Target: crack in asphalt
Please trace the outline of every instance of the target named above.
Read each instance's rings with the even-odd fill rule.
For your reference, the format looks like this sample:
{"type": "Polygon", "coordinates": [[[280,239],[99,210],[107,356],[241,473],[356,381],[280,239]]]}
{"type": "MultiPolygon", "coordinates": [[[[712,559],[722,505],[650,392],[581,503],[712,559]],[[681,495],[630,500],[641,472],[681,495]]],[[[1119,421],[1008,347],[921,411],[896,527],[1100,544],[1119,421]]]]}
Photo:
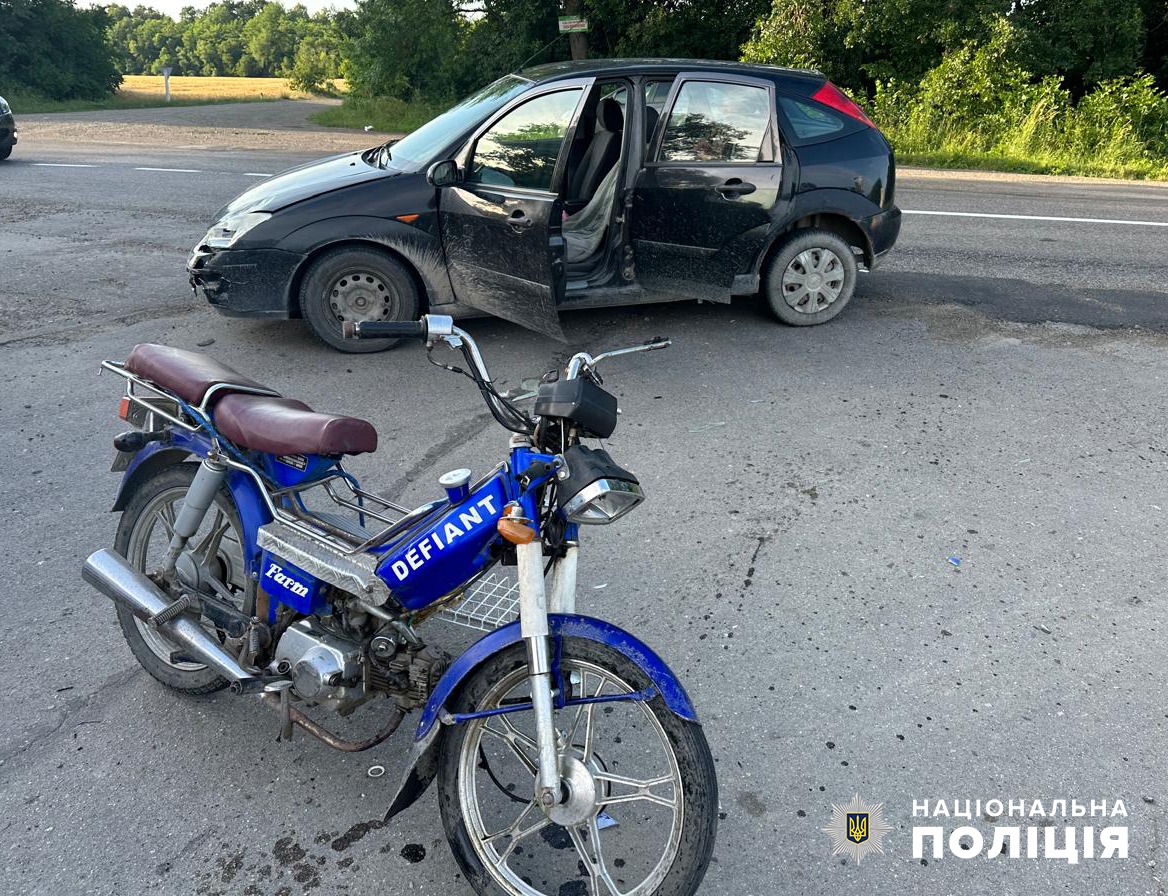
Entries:
{"type": "Polygon", "coordinates": [[[444,438],[428,450],[404,473],[383,490],[382,494],[397,497],[410,484],[458,445],[469,441],[479,435],[493,422],[493,418],[489,412],[483,412],[449,428],[444,438]]]}
{"type": "Polygon", "coordinates": [[[6,771],[10,761],[51,740],[63,729],[68,721],[83,709],[90,708],[96,698],[114,689],[119,689],[144,672],[140,667],[136,666],[108,676],[99,686],[89,693],[68,699],[63,706],[54,710],[60,715],[56,721],[35,726],[27,735],[27,739],[21,746],[12,746],[0,749],[0,764],[6,771]]]}
{"type": "Polygon", "coordinates": [[[214,826],[209,826],[190,838],[173,856],[157,865],[154,872],[160,876],[166,874],[173,869],[174,865],[195,853],[205,842],[211,838],[216,830],[214,826]]]}
{"type": "Polygon", "coordinates": [[[148,320],[161,321],[189,315],[201,310],[198,306],[189,309],[164,311],[160,313],[160,309],[147,309],[116,317],[102,318],[100,310],[93,312],[94,319],[63,328],[47,327],[32,332],[0,339],[0,347],[24,343],[36,345],[38,340],[43,340],[43,344],[57,345],[89,337],[109,329],[132,325],[148,320]]]}

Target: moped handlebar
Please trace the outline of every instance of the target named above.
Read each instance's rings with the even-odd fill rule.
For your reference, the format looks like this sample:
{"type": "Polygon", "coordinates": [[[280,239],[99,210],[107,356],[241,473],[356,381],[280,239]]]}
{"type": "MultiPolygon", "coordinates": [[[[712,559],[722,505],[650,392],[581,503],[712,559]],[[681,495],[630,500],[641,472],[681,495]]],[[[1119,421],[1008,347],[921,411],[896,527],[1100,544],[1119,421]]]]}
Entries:
{"type": "Polygon", "coordinates": [[[346,321],[342,323],[342,333],[344,338],[351,339],[364,339],[400,337],[426,339],[427,329],[425,318],[418,321],[401,322],[367,321],[350,322],[346,321]]]}
{"type": "Polygon", "coordinates": [[[471,336],[460,328],[454,326],[452,317],[445,315],[425,314],[418,321],[406,322],[363,321],[342,323],[343,338],[390,338],[395,337],[416,338],[426,343],[445,342],[453,348],[460,349],[465,346],[469,351],[471,360],[481,378],[488,383],[492,381],[477,345],[471,336]]]}
{"type": "MultiPolygon", "coordinates": [[[[474,369],[474,375],[468,374],[477,382],[492,413],[501,423],[514,431],[529,431],[534,424],[530,417],[514,406],[507,398],[496,391],[485,363],[473,338],[463,330],[455,326],[451,316],[427,314],[417,321],[407,322],[368,321],[342,322],[342,334],[346,338],[417,338],[432,346],[438,342],[444,342],[452,348],[461,350],[474,369]]],[[[575,379],[584,372],[594,369],[602,361],[616,356],[661,349],[671,345],[671,340],[658,337],[638,346],[608,351],[594,357],[586,352],[577,353],[570,359],[566,373],[568,379],[575,379]]],[[[448,365],[438,364],[450,370],[458,370],[448,365]]]]}
{"type": "Polygon", "coordinates": [[[585,352],[576,353],[570,360],[567,369],[567,379],[576,379],[584,368],[595,369],[600,362],[609,358],[628,354],[662,349],[671,345],[671,340],[667,338],[657,337],[639,346],[617,349],[604,352],[594,357],[585,352]]]}

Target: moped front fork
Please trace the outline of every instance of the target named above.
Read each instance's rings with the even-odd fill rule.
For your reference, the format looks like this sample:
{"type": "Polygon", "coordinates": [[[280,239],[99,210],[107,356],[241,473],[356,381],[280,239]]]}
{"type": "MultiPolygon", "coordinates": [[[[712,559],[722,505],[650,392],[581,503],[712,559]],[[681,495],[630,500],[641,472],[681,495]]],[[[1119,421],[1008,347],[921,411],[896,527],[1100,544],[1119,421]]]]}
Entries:
{"type": "Polygon", "coordinates": [[[548,810],[561,802],[561,785],[558,755],[557,733],[554,724],[549,646],[548,612],[544,578],[542,541],[537,538],[530,543],[517,545],[517,561],[520,590],[520,628],[527,650],[529,683],[539,751],[539,770],[536,795],[541,808],[548,810]]]}

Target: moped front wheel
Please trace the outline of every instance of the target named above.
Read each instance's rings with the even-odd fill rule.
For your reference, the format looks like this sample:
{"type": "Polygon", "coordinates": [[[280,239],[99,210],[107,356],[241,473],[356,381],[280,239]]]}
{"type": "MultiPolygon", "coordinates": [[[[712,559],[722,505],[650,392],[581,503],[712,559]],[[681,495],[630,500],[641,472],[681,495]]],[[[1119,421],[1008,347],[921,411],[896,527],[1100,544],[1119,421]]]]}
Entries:
{"type": "MultiPolygon", "coordinates": [[[[458,864],[477,894],[496,896],[690,896],[697,891],[712,854],[717,826],[717,786],[712,758],[701,726],[675,716],[658,694],[649,700],[614,700],[566,706],[555,711],[563,789],[563,802],[545,813],[536,800],[538,750],[531,711],[522,710],[476,719],[453,727],[444,737],[438,773],[440,807],[445,830],[458,864]]],[[[573,699],[642,694],[652,686],[643,672],[622,654],[600,643],[565,637],[561,649],[561,668],[573,699]]],[[[488,660],[465,686],[451,708],[455,712],[472,712],[526,704],[530,701],[525,647],[521,643],[488,660]]]]}

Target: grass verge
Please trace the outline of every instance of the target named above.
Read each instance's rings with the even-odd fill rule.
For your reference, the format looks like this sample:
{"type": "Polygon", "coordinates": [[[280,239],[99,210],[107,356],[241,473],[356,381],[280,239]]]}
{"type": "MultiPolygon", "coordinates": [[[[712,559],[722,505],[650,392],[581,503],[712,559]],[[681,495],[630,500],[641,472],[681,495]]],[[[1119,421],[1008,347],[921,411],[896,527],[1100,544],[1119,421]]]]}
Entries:
{"type": "Polygon", "coordinates": [[[416,102],[408,103],[393,97],[348,97],[341,105],[322,110],[310,116],[310,120],[318,124],[329,127],[361,128],[367,126],[384,133],[403,134],[414,130],[448,108],[448,104],[416,102]]]}
{"type": "Polygon", "coordinates": [[[1147,180],[1168,181],[1168,159],[1161,163],[1150,162],[1100,163],[1090,159],[1070,160],[1063,158],[1044,159],[957,150],[938,149],[920,152],[908,152],[897,150],[896,157],[898,165],[940,169],[969,169],[1011,173],[1117,178],[1131,180],[1147,180]]]}

